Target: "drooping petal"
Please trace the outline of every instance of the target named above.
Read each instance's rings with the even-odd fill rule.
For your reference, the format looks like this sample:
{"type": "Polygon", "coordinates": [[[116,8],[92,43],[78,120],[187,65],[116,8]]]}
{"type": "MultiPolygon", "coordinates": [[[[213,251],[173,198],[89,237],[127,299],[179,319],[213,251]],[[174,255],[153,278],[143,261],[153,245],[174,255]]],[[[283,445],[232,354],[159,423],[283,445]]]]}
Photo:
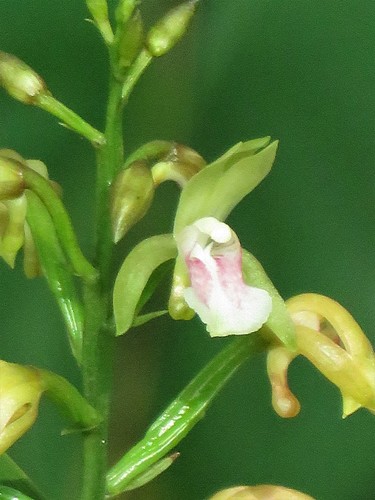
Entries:
{"type": "Polygon", "coordinates": [[[179,249],[183,255],[189,272],[191,286],[185,289],[184,297],[188,305],[195,310],[205,324],[211,336],[221,336],[246,334],[256,331],[265,323],[272,309],[272,300],[267,291],[246,285],[243,280],[242,271],[242,254],[240,244],[236,235],[227,225],[212,217],[205,217],[184,229],[176,238],[179,249]]]}
{"type": "Polygon", "coordinates": [[[114,288],[113,301],[114,312],[116,327],[116,335],[120,335],[128,331],[132,325],[136,314],[138,304],[153,272],[165,262],[176,257],[176,246],[172,235],[168,234],[152,236],[151,237],[139,243],[128,255],[122,265],[116,279],[114,288]]]}

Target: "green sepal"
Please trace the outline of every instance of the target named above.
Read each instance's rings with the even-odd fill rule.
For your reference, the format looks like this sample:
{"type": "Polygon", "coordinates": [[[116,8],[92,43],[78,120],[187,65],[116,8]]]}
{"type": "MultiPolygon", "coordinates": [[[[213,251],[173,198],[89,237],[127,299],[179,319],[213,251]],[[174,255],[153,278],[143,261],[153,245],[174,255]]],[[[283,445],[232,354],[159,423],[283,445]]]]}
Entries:
{"type": "Polygon", "coordinates": [[[157,235],[142,241],[130,252],[124,261],[117,276],[114,287],[113,302],[116,331],[117,336],[123,334],[129,330],[132,325],[138,309],[138,304],[142,296],[144,290],[154,270],[167,261],[175,258],[177,254],[176,246],[172,234],[165,234],[163,235],[157,235]]]}
{"type": "Polygon", "coordinates": [[[272,298],[272,310],[266,324],[269,330],[289,349],[293,351],[296,350],[295,328],[292,320],[287,310],[285,303],[260,263],[252,254],[245,250],[242,250],[242,268],[245,284],[266,290],[272,298]]]}
{"type": "MultiPolygon", "coordinates": [[[[23,499],[33,498],[35,500],[43,500],[44,498],[34,485],[31,479],[27,475],[13,460],[8,454],[2,454],[0,457],[0,481],[1,485],[0,488],[10,488],[23,491],[23,497],[18,497],[18,498],[23,499]]],[[[5,494],[5,490],[0,490],[0,498],[6,499],[6,496],[1,497],[1,493],[5,494]]],[[[17,498],[17,496],[9,497],[12,498],[17,498]]]]}
{"type": "Polygon", "coordinates": [[[220,220],[225,220],[234,207],[263,180],[270,170],[275,158],[278,142],[274,141],[270,145],[270,136],[245,142],[238,143],[218,159],[204,168],[190,180],[182,191],[176,215],[174,229],[175,234],[202,217],[213,216],[220,220]]]}

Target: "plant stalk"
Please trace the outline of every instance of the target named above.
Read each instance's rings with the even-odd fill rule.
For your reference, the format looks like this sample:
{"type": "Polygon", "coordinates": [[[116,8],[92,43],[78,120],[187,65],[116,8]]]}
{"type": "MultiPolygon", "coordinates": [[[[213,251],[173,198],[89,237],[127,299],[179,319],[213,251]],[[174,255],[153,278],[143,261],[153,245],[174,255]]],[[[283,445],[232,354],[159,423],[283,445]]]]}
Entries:
{"type": "Polygon", "coordinates": [[[97,190],[96,195],[97,217],[96,252],[96,263],[100,276],[97,283],[85,283],[84,300],[86,312],[86,320],[83,345],[83,358],[82,365],[84,396],[99,413],[102,419],[102,423],[98,428],[86,433],[84,437],[84,460],[82,500],[102,500],[105,496],[105,479],[107,464],[108,423],[112,372],[113,331],[108,325],[108,319],[112,313],[112,307],[110,298],[111,286],[112,239],[109,209],[111,183],[123,160],[121,84],[111,77],[109,88],[105,133],[105,144],[97,150],[97,190]]]}

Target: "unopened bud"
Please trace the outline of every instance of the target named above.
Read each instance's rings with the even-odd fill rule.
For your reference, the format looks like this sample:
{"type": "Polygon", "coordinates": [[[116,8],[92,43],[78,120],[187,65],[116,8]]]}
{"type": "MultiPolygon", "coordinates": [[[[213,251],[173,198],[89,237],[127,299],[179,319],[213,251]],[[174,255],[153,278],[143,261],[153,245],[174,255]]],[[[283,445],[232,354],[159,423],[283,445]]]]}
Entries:
{"type": "Polygon", "coordinates": [[[171,10],[158,22],[150,30],[147,37],[147,46],[151,54],[156,57],[162,56],[172,49],[176,44],[185,34],[189,26],[190,21],[195,11],[197,0],[190,0],[178,6],[171,10]]]}
{"type": "Polygon", "coordinates": [[[152,175],[156,186],[162,183],[162,182],[170,180],[176,182],[180,187],[184,187],[187,182],[206,165],[205,161],[197,152],[190,148],[175,143],[164,160],[155,164],[152,168],[152,175]]]}
{"type": "Polygon", "coordinates": [[[40,398],[44,389],[38,371],[33,368],[0,361],[0,456],[32,426],[36,419],[38,412],[38,407],[40,398]]]}
{"type": "Polygon", "coordinates": [[[27,65],[16,57],[10,54],[4,52],[0,52],[0,83],[9,94],[14,98],[26,104],[34,104],[38,95],[45,93],[49,93],[42,78],[27,65]]]}
{"type": "Polygon", "coordinates": [[[119,2],[115,11],[115,15],[116,21],[120,26],[125,24],[131,17],[135,9],[139,2],[139,0],[119,0],[119,2]]]}
{"type": "Polygon", "coordinates": [[[25,186],[21,169],[19,167],[19,163],[6,157],[0,156],[0,200],[7,200],[11,199],[16,198],[22,194],[25,186]]]}
{"type": "Polygon", "coordinates": [[[119,39],[117,44],[118,62],[118,67],[122,70],[126,70],[132,63],[141,50],[143,43],[143,22],[139,10],[137,10],[133,16],[128,20],[120,31],[119,39]]]}
{"type": "Polygon", "coordinates": [[[93,17],[94,21],[102,35],[106,43],[110,44],[113,40],[113,34],[111,26],[109,21],[108,14],[108,7],[107,0],[86,0],[86,4],[88,9],[93,17]]]}
{"type": "Polygon", "coordinates": [[[11,159],[21,163],[25,163],[25,159],[18,153],[15,151],[10,149],[4,148],[5,149],[0,149],[0,157],[11,159]]]}
{"type": "Polygon", "coordinates": [[[314,500],[313,497],[292,489],[280,486],[272,485],[259,485],[255,486],[239,486],[226,489],[218,492],[208,500],[284,500],[314,500]]]}
{"type": "Polygon", "coordinates": [[[130,167],[120,172],[117,176],[112,186],[111,197],[111,214],[113,239],[116,244],[128,231],[131,227],[144,217],[152,201],[154,194],[154,184],[151,173],[145,162],[138,161],[133,163],[130,167]]]}

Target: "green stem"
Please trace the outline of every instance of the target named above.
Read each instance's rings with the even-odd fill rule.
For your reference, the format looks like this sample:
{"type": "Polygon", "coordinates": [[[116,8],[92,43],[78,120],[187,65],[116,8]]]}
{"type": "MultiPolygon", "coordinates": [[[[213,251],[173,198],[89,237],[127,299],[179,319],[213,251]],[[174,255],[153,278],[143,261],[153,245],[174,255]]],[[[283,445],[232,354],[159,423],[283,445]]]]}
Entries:
{"type": "Polygon", "coordinates": [[[78,429],[85,431],[97,427],[100,422],[100,417],[96,411],[82,396],[78,390],[68,381],[55,373],[49,371],[38,369],[45,391],[45,393],[62,412],[67,419],[78,429]]]}
{"type": "Polygon", "coordinates": [[[262,337],[261,332],[240,338],[236,340],[226,347],[208,364],[201,371],[188,385],[150,427],[143,439],[138,443],[111,468],[107,475],[107,493],[111,496],[115,496],[126,490],[127,486],[138,476],[142,474],[157,462],[179,443],[205,414],[207,408],[220,390],[241,365],[254,354],[263,351],[269,343],[262,337]]]}
{"type": "Polygon", "coordinates": [[[123,102],[126,102],[139,79],[153,59],[153,57],[147,49],[143,49],[140,53],[130,69],[125,80],[123,84],[122,91],[122,98],[123,102]]]}
{"type": "Polygon", "coordinates": [[[57,100],[50,94],[46,93],[41,93],[36,97],[35,105],[48,112],[56,117],[63,122],[64,125],[86,138],[96,146],[104,145],[105,139],[102,133],[93,127],[73,111],[57,100]]]}
{"type": "Polygon", "coordinates": [[[106,319],[106,303],[103,299],[101,291],[98,285],[89,284],[85,288],[84,299],[86,307],[86,320],[84,336],[82,370],[84,396],[98,411],[102,420],[99,426],[84,435],[83,452],[84,456],[83,473],[83,484],[81,496],[81,500],[103,500],[105,491],[104,478],[107,465],[107,441],[112,362],[111,356],[112,346],[112,339],[104,326],[106,319]]]}
{"type": "Polygon", "coordinates": [[[112,370],[113,329],[107,326],[112,313],[110,295],[111,290],[110,277],[112,254],[112,237],[109,211],[110,193],[110,187],[116,173],[121,167],[123,158],[121,84],[111,77],[109,88],[105,134],[106,143],[97,152],[97,226],[96,259],[101,278],[98,283],[86,283],[84,297],[86,313],[86,321],[83,345],[83,359],[82,366],[84,393],[85,397],[97,410],[103,419],[98,428],[86,434],[84,440],[84,459],[82,500],[102,500],[105,495],[105,476],[107,468],[107,447],[109,410],[112,370]]]}
{"type": "Polygon", "coordinates": [[[122,124],[121,84],[116,79],[111,78],[109,89],[105,135],[107,143],[97,151],[97,262],[101,273],[101,277],[104,285],[108,288],[108,284],[111,262],[112,251],[113,245],[109,207],[110,199],[110,187],[115,176],[121,167],[124,159],[122,124]]]}

